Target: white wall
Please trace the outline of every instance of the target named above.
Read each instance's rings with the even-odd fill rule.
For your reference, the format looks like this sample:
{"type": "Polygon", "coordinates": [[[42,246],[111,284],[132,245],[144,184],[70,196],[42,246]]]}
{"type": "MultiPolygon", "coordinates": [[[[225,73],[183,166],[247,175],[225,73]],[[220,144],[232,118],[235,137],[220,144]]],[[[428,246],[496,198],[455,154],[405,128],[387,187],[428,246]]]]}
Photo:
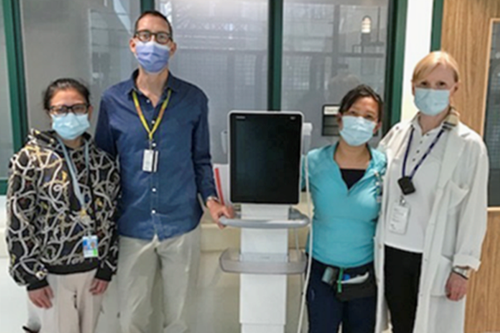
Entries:
{"type": "Polygon", "coordinates": [[[416,114],[417,110],[413,102],[413,97],[411,87],[411,81],[413,70],[418,61],[430,52],[432,26],[433,4],[434,0],[408,0],[408,7],[405,50],[403,89],[401,115],[401,120],[412,118],[416,114]]]}

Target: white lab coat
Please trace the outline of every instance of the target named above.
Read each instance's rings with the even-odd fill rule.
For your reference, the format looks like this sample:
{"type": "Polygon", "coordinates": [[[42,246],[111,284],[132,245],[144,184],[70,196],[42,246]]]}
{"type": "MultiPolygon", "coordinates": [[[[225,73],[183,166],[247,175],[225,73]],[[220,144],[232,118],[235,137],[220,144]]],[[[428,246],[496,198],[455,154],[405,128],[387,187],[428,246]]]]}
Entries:
{"type": "MultiPolygon", "coordinates": [[[[487,220],[487,187],[489,167],[487,152],[481,137],[462,123],[458,123],[447,135],[444,157],[439,172],[439,180],[437,184],[435,199],[426,231],[416,321],[413,333],[457,333],[464,332],[465,309],[465,298],[457,302],[451,301],[446,298],[445,286],[453,266],[467,266],[475,270],[479,269],[482,243],[486,232],[487,220]]],[[[387,311],[384,294],[384,246],[386,218],[389,214],[388,210],[388,202],[401,194],[384,191],[382,209],[375,239],[375,267],[378,283],[378,300],[376,333],[381,333],[387,326],[387,311]]],[[[403,122],[394,126],[381,143],[379,148],[387,154],[389,170],[393,156],[401,149],[406,149],[412,122],[403,122]]],[[[388,188],[388,177],[384,181],[384,188],[388,188]]]]}

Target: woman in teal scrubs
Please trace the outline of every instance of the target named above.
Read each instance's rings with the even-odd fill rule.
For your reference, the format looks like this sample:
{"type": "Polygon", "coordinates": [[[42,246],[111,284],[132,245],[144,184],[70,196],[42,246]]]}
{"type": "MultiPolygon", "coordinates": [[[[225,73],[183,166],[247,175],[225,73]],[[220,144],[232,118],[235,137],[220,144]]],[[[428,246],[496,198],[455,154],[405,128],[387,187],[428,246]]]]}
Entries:
{"type": "Polygon", "coordinates": [[[376,299],[376,289],[373,265],[373,240],[380,208],[381,188],[381,177],[385,171],[386,162],[385,155],[369,147],[368,142],[381,126],[383,103],[381,97],[368,86],[360,85],[347,93],[342,100],[338,118],[340,133],[339,143],[314,150],[308,153],[308,177],[311,195],[314,206],[313,229],[312,258],[311,276],[307,292],[307,299],[310,333],[337,333],[341,324],[343,333],[373,333],[375,325],[376,299]]]}

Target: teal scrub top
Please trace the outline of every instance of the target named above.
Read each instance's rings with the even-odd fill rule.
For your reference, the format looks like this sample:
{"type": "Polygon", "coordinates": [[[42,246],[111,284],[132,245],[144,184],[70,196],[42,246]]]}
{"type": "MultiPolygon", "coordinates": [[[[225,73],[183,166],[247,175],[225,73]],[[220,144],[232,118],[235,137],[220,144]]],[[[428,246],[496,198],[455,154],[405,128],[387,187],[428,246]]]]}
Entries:
{"type": "MultiPolygon", "coordinates": [[[[356,267],[373,262],[375,229],[380,209],[382,179],[386,166],[386,159],[384,154],[370,147],[371,160],[363,177],[349,189],[343,180],[340,169],[333,157],[337,145],[331,145],[308,152],[308,164],[309,184],[314,210],[312,226],[313,230],[313,258],[325,264],[337,267],[348,268],[356,267]]],[[[305,188],[305,163],[303,163],[302,182],[305,188]]],[[[309,243],[305,249],[309,250],[309,243]]]]}

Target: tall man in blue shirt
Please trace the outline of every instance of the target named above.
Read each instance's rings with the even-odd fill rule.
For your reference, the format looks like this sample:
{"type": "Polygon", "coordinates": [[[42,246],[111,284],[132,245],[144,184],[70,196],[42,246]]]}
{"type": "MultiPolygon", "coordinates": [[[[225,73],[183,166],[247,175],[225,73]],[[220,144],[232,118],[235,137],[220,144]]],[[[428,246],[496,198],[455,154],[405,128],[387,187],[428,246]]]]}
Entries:
{"type": "Polygon", "coordinates": [[[120,295],[120,320],[123,333],[144,333],[151,332],[149,325],[153,308],[153,283],[159,269],[162,277],[164,293],[163,298],[165,333],[188,331],[185,316],[189,290],[194,288],[192,283],[199,261],[200,231],[198,226],[202,213],[198,198],[199,193],[208,208],[212,217],[217,223],[221,215],[231,216],[230,210],[218,202],[213,179],[209,142],[207,97],[199,88],[175,77],[169,72],[168,62],[176,50],[171,25],[165,16],[154,10],[142,14],[136,22],[134,35],[130,41],[130,48],[139,62],[139,69],[134,72],[131,78],[108,89],[102,98],[95,140],[100,147],[118,158],[121,169],[122,195],[119,205],[121,214],[118,224],[120,236],[120,252],[118,266],[118,287],[120,295]]]}

